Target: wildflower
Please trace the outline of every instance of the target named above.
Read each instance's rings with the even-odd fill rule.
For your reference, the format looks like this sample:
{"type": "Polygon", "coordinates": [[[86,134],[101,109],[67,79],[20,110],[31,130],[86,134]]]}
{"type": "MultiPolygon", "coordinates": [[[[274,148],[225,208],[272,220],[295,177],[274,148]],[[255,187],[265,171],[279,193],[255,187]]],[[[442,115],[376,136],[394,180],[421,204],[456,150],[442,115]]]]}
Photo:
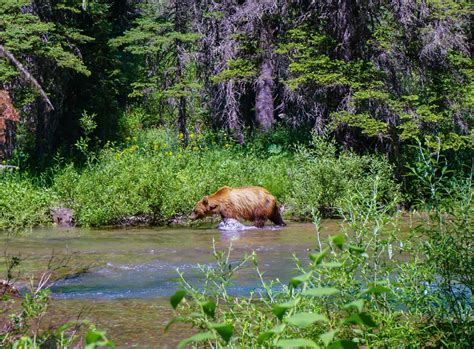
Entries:
{"type": "Polygon", "coordinates": [[[178,135],[178,137],[181,141],[184,137],[183,132],[182,134],[181,131],[178,135]]]}
{"type": "Polygon", "coordinates": [[[194,139],[195,135],[194,133],[190,133],[189,137],[190,139],[194,139]]]}

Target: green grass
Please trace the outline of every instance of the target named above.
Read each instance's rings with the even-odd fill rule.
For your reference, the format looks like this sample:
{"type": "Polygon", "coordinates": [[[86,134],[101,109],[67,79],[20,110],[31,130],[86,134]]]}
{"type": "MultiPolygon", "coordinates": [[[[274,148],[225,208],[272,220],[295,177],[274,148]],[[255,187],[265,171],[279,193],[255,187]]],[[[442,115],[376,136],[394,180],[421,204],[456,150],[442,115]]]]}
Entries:
{"type": "Polygon", "coordinates": [[[122,149],[109,148],[100,153],[97,161],[80,172],[69,166],[55,177],[54,191],[75,210],[79,224],[96,226],[114,223],[124,216],[145,214],[153,217],[156,222],[162,222],[174,217],[188,215],[197,201],[225,185],[232,186],[254,185],[266,187],[281,203],[286,205],[285,215],[296,219],[309,218],[310,207],[315,207],[324,212],[334,213],[338,205],[342,207],[345,197],[355,189],[368,192],[375,178],[383,178],[385,199],[394,201],[398,189],[393,180],[390,166],[381,158],[348,154],[338,158],[334,152],[315,159],[306,161],[307,153],[313,155],[313,150],[299,149],[296,153],[284,152],[256,152],[231,143],[215,144],[206,137],[194,138],[187,148],[179,146],[178,137],[167,130],[155,129],[143,132],[122,149]]]}
{"type": "Polygon", "coordinates": [[[50,221],[49,214],[50,208],[54,206],[57,198],[51,189],[36,185],[32,180],[20,174],[13,172],[6,171],[0,174],[0,230],[4,230],[30,227],[45,224],[50,221]]]}
{"type": "Polygon", "coordinates": [[[349,196],[356,192],[369,195],[375,181],[379,187],[381,203],[391,202],[398,199],[398,187],[394,182],[391,167],[385,159],[377,156],[362,156],[351,153],[344,153],[338,157],[334,144],[317,138],[308,146],[289,151],[274,144],[259,143],[244,147],[235,144],[225,138],[218,140],[207,134],[197,136],[191,133],[191,143],[184,149],[180,144],[179,135],[165,129],[151,129],[140,132],[121,147],[107,147],[95,153],[88,154],[90,160],[81,170],[71,164],[64,166],[52,176],[52,187],[35,187],[24,180],[2,178],[4,195],[12,198],[11,203],[17,209],[10,209],[8,218],[4,215],[0,226],[5,228],[19,224],[34,226],[46,222],[45,212],[58,202],[73,209],[78,225],[97,226],[115,224],[125,216],[147,215],[157,224],[179,217],[186,217],[198,200],[225,185],[232,186],[255,185],[267,188],[285,207],[284,216],[293,219],[310,219],[314,207],[324,215],[338,214],[349,196]],[[15,186],[24,186],[24,192],[36,198],[33,205],[24,200],[25,194],[8,193],[15,190],[15,186]]]}

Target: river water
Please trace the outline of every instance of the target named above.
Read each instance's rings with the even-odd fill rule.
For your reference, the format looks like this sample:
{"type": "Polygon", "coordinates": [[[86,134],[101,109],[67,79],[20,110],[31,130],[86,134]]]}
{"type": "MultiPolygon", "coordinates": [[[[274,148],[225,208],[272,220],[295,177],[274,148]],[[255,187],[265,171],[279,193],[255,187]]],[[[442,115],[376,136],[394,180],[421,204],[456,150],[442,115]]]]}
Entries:
{"type": "MultiPolygon", "coordinates": [[[[52,289],[51,316],[46,320],[53,324],[75,319],[79,315],[96,323],[98,328],[106,330],[109,337],[120,347],[174,347],[179,339],[185,337],[182,327],[165,334],[162,330],[173,314],[168,298],[179,286],[176,269],[182,270],[189,282],[198,284],[200,275],[197,264],[213,266],[212,247],[213,240],[218,250],[227,250],[232,244],[231,261],[237,261],[246,254],[256,251],[261,271],[267,280],[278,278],[285,283],[295,273],[293,255],[305,259],[309,250],[317,247],[314,225],[293,223],[283,228],[268,227],[263,229],[237,232],[221,232],[214,227],[182,228],[95,229],[65,229],[53,228],[35,229],[31,233],[14,236],[0,236],[1,260],[5,253],[10,256],[21,256],[22,279],[37,275],[47,268],[51,256],[55,256],[52,264],[62,270],[78,272],[56,282],[52,289]],[[62,264],[67,264],[67,268],[59,268],[62,264]]],[[[252,291],[259,292],[260,282],[254,268],[248,267],[238,272],[230,288],[230,294],[245,295],[252,291]]],[[[332,220],[323,221],[321,233],[322,238],[339,230],[339,222],[332,220]]]]}

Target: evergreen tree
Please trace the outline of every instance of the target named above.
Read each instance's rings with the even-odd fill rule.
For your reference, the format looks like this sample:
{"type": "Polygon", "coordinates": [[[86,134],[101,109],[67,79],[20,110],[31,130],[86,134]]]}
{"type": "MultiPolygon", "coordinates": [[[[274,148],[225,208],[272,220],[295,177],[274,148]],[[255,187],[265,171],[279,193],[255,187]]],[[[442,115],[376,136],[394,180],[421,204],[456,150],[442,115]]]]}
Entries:
{"type": "Polygon", "coordinates": [[[184,142],[188,142],[188,130],[187,121],[190,109],[188,100],[198,95],[196,91],[199,87],[195,75],[195,65],[191,58],[194,45],[200,36],[190,30],[190,22],[193,12],[193,6],[189,0],[177,0],[166,2],[149,0],[139,5],[140,17],[133,22],[133,27],[121,36],[109,41],[113,47],[124,47],[125,51],[140,58],[140,74],[133,83],[134,89],[132,96],[143,96],[150,100],[150,104],[158,104],[161,122],[165,123],[166,114],[177,115],[178,130],[182,133],[184,142]]]}

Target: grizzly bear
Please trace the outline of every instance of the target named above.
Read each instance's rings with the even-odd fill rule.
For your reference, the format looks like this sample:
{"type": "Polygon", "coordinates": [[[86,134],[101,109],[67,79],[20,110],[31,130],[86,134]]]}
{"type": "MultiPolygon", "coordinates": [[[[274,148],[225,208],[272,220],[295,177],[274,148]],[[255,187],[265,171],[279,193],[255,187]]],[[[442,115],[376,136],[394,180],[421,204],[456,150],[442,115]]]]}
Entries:
{"type": "Polygon", "coordinates": [[[249,221],[253,221],[254,225],[260,228],[264,226],[267,219],[271,220],[274,224],[282,226],[286,225],[281,216],[275,197],[262,187],[254,186],[248,186],[236,188],[226,186],[221,188],[213,194],[205,197],[197,203],[190,218],[194,220],[215,214],[220,214],[223,219],[230,218],[238,219],[241,218],[249,221]]]}

